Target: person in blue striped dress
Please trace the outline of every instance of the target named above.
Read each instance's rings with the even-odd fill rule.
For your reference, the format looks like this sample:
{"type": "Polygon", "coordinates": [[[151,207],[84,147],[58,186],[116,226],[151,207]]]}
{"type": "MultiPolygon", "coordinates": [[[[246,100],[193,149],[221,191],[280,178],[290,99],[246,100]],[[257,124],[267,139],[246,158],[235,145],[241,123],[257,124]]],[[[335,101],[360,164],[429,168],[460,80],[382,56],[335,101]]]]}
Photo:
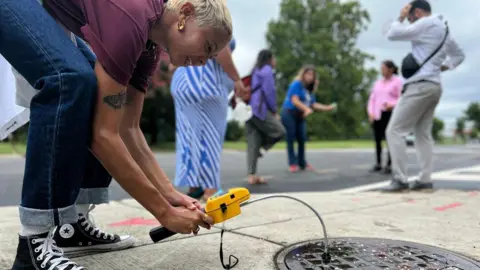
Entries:
{"type": "Polygon", "coordinates": [[[188,195],[197,199],[205,200],[216,193],[221,192],[220,169],[220,161],[227,124],[228,94],[235,89],[238,94],[243,96],[247,92],[235,67],[231,54],[235,47],[235,40],[231,39],[230,45],[224,48],[217,57],[210,59],[202,66],[195,66],[179,67],[175,69],[171,83],[171,93],[174,100],[176,123],[176,165],[175,186],[180,187],[189,187],[188,195]]]}

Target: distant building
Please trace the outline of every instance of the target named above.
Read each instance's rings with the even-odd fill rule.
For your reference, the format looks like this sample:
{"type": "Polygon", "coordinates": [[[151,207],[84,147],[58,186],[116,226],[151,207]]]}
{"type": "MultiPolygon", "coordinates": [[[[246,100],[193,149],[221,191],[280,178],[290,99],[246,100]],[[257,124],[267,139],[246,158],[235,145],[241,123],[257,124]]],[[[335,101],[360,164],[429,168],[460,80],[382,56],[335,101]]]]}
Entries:
{"type": "MultiPolygon", "coordinates": [[[[471,135],[473,128],[474,130],[474,121],[466,121],[465,123],[465,127],[463,131],[463,135],[467,136],[467,137],[471,135]]],[[[453,135],[456,136],[460,135],[460,131],[459,131],[455,129],[453,131],[453,135]]]]}

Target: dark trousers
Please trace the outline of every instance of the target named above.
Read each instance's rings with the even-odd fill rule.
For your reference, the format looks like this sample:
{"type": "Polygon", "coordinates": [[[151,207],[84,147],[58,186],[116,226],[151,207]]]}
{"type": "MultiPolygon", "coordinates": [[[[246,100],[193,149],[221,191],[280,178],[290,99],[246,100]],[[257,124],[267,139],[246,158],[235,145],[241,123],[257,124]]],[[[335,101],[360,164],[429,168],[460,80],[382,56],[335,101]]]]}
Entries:
{"type": "Polygon", "coordinates": [[[279,141],[283,138],[285,134],[285,130],[282,124],[272,113],[268,111],[265,120],[260,119],[255,116],[248,120],[245,125],[246,129],[247,145],[248,143],[247,160],[248,174],[256,174],[260,148],[267,150],[271,148],[279,141]]]}
{"type": "MultiPolygon", "coordinates": [[[[382,162],[382,141],[386,139],[385,134],[392,112],[390,111],[383,111],[380,120],[375,120],[372,124],[373,131],[376,148],[376,161],[378,166],[381,166],[382,162]]],[[[387,166],[391,166],[391,157],[389,151],[388,153],[388,161],[387,166]]]]}
{"type": "Polygon", "coordinates": [[[305,152],[306,130],[306,122],[301,113],[295,111],[287,110],[283,110],[281,114],[281,119],[286,131],[287,150],[288,156],[288,162],[290,166],[294,165],[298,165],[302,169],[306,167],[307,163],[305,159],[305,152]],[[294,147],[295,140],[298,145],[298,151],[295,155],[294,147]]]}
{"type": "Polygon", "coordinates": [[[88,151],[91,138],[93,114],[97,96],[97,80],[92,66],[96,58],[82,41],[77,48],[66,33],[36,0],[0,0],[0,53],[38,92],[30,102],[30,121],[27,142],[26,160],[21,202],[19,213],[22,225],[47,227],[76,222],[78,218],[74,203],[102,203],[108,201],[108,188],[111,178],[100,162],[88,151]]]}

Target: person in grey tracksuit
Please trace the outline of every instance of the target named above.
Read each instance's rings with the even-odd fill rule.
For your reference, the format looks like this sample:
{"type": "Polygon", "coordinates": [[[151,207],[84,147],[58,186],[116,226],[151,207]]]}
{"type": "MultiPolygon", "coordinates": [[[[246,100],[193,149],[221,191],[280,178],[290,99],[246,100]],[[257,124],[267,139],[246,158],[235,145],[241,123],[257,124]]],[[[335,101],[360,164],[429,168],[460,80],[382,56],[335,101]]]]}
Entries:
{"type": "Polygon", "coordinates": [[[405,59],[402,65],[402,74],[406,79],[403,86],[402,94],[394,110],[387,128],[386,135],[392,160],[393,179],[385,191],[400,191],[408,189],[416,190],[433,189],[431,176],[433,164],[432,160],[433,152],[433,139],[431,133],[435,109],[438,104],[442,94],[441,72],[454,69],[464,61],[465,55],[451,35],[446,23],[441,15],[433,15],[430,4],[424,0],[415,0],[403,8],[399,19],[393,22],[388,33],[388,39],[394,41],[408,41],[413,45],[411,54],[421,68],[415,72],[411,72],[405,59]],[[421,173],[410,187],[408,183],[406,145],[403,137],[413,130],[415,135],[417,155],[421,166],[421,173]],[[407,18],[410,24],[402,23],[407,18]]]}

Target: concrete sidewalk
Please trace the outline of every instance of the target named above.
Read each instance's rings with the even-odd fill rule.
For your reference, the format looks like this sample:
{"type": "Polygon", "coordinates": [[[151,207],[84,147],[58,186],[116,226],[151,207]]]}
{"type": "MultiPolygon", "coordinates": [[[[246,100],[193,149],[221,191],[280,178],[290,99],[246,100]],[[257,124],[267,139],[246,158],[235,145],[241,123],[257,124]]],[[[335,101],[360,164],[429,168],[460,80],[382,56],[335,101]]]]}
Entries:
{"type": "MultiPolygon", "coordinates": [[[[436,246],[457,252],[471,258],[480,259],[480,193],[440,190],[432,193],[413,192],[400,194],[385,194],[373,192],[355,193],[295,193],[287,194],[305,201],[313,206],[322,216],[326,224],[328,235],[332,237],[371,237],[404,240],[436,246]]],[[[219,258],[220,229],[214,228],[210,231],[202,231],[197,237],[176,235],[161,243],[152,244],[147,233],[156,223],[150,214],[134,201],[126,200],[97,207],[94,212],[96,222],[106,231],[134,235],[138,241],[136,248],[122,251],[77,258],[77,261],[92,270],[179,269],[222,269],[219,258]]],[[[273,258],[278,251],[287,246],[305,240],[323,238],[321,225],[310,210],[297,202],[281,198],[263,201],[244,207],[241,215],[229,221],[225,225],[229,232],[224,234],[224,256],[228,262],[228,255],[232,254],[239,258],[239,264],[233,269],[275,269],[273,258]]],[[[9,269],[14,256],[17,242],[16,233],[19,229],[17,207],[0,208],[1,215],[0,238],[0,269],[9,269]]],[[[262,196],[252,194],[252,199],[262,196]]]]}

